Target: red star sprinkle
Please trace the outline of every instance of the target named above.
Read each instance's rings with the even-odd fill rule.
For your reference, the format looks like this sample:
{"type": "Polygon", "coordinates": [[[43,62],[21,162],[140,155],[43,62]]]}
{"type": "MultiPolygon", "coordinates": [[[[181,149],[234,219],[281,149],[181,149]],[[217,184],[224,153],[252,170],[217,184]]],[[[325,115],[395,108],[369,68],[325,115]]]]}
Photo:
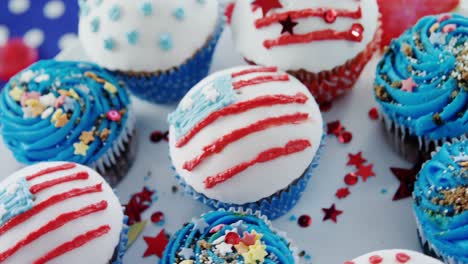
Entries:
{"type": "Polygon", "coordinates": [[[283,34],[287,32],[292,35],[294,34],[294,27],[298,25],[298,23],[293,21],[289,15],[287,18],[287,19],[279,21],[279,22],[282,26],[282,29],[281,34],[283,34]]]}
{"type": "Polygon", "coordinates": [[[343,211],[339,210],[338,211],[335,207],[335,204],[334,204],[329,208],[322,208],[322,210],[325,214],[323,221],[326,221],[330,219],[334,222],[337,223],[337,217],[343,213],[343,211]]]}
{"type": "Polygon", "coordinates": [[[376,107],[374,107],[370,109],[368,114],[370,119],[373,120],[377,120],[379,119],[379,115],[378,111],[376,107]]]}
{"type": "Polygon", "coordinates": [[[346,187],[347,188],[342,188],[338,189],[335,195],[338,199],[343,199],[347,197],[350,193],[349,189],[346,187]]]}
{"type": "Polygon", "coordinates": [[[155,131],[153,131],[150,135],[150,141],[153,143],[158,143],[162,141],[163,140],[168,141],[168,131],[164,132],[157,130],[155,131]]]}
{"type": "Polygon", "coordinates": [[[360,175],[365,183],[369,177],[373,177],[376,176],[374,172],[373,171],[373,164],[369,164],[371,165],[363,165],[359,167],[357,173],[356,171],[356,175],[360,175]]]}
{"type": "Polygon", "coordinates": [[[252,4],[255,11],[257,8],[261,8],[262,9],[263,17],[265,17],[268,12],[273,9],[277,8],[281,8],[283,7],[279,0],[255,0],[252,4]]]}
{"type": "Polygon", "coordinates": [[[344,128],[339,120],[335,121],[334,121],[327,124],[327,132],[329,135],[333,135],[332,134],[336,136],[340,135],[344,129],[344,128]]]}
{"type": "Polygon", "coordinates": [[[367,162],[367,160],[362,157],[362,152],[357,152],[359,153],[353,154],[349,153],[348,155],[349,159],[346,165],[351,166],[351,165],[356,167],[357,168],[361,167],[363,164],[367,162]]]}
{"type": "Polygon", "coordinates": [[[399,180],[400,184],[395,194],[394,193],[393,201],[395,201],[411,197],[412,193],[414,189],[414,183],[416,180],[416,176],[420,170],[420,166],[415,166],[415,167],[411,169],[397,168],[390,168],[395,177],[399,180]]]}
{"type": "Polygon", "coordinates": [[[164,250],[169,242],[168,238],[165,234],[165,230],[164,229],[160,231],[160,233],[155,237],[149,237],[145,236],[144,239],[147,245],[147,248],[143,256],[143,257],[147,257],[152,255],[156,255],[160,258],[162,258],[164,250]]]}

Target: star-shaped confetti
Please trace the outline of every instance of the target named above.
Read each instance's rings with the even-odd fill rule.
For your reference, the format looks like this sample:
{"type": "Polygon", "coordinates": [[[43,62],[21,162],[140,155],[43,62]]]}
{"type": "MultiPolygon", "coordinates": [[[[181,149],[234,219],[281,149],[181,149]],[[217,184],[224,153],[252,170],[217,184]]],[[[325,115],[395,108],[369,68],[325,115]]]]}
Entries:
{"type": "Polygon", "coordinates": [[[19,88],[18,86],[14,86],[14,88],[10,90],[9,94],[13,100],[14,100],[18,102],[22,99],[21,98],[25,92],[24,90],[19,88]]]}
{"type": "Polygon", "coordinates": [[[414,189],[414,183],[416,180],[416,176],[420,170],[420,166],[415,166],[415,167],[411,169],[397,168],[390,168],[391,171],[395,177],[399,180],[400,184],[396,192],[393,197],[393,201],[395,201],[411,197],[412,193],[414,189]]]}
{"type": "Polygon", "coordinates": [[[64,127],[69,121],[67,114],[64,113],[59,116],[58,117],[55,123],[55,127],[60,128],[60,127],[64,127]]]}
{"type": "Polygon", "coordinates": [[[233,252],[232,248],[233,246],[227,243],[224,242],[219,244],[216,247],[216,249],[221,256],[225,256],[229,253],[231,253],[233,252]]]}
{"type": "Polygon", "coordinates": [[[279,0],[255,0],[252,4],[255,10],[258,8],[261,8],[262,10],[263,17],[265,17],[267,13],[273,9],[280,8],[282,8],[283,7],[279,0]]]}
{"type": "Polygon", "coordinates": [[[80,143],[76,143],[72,146],[74,146],[74,155],[79,155],[86,156],[89,148],[90,147],[83,142],[78,142],[80,143]]]}
{"type": "Polygon", "coordinates": [[[265,258],[268,254],[266,250],[266,247],[261,241],[257,241],[255,245],[249,247],[249,251],[246,253],[242,254],[243,257],[246,264],[264,263],[265,258]]]}
{"type": "Polygon", "coordinates": [[[298,25],[298,23],[293,21],[289,15],[285,20],[282,20],[278,22],[282,25],[282,29],[281,34],[283,34],[287,32],[292,35],[294,34],[294,27],[298,25]]]}
{"type": "Polygon", "coordinates": [[[362,152],[359,152],[355,154],[349,153],[348,155],[349,159],[347,163],[348,166],[354,166],[357,168],[361,167],[363,164],[367,162],[367,160],[362,157],[362,152]]]}
{"type": "Polygon", "coordinates": [[[165,230],[164,229],[160,231],[160,233],[155,237],[149,237],[145,236],[144,239],[147,245],[147,248],[143,256],[143,257],[147,257],[153,255],[155,255],[161,258],[166,247],[169,242],[168,238],[165,234],[165,230]]]}
{"type": "Polygon", "coordinates": [[[80,136],[79,138],[84,144],[88,144],[93,141],[94,141],[95,137],[94,139],[94,134],[93,132],[83,131],[80,136]]]}
{"type": "Polygon", "coordinates": [[[345,187],[346,188],[342,188],[338,189],[335,195],[338,199],[343,199],[347,197],[350,193],[349,188],[345,187]]]}
{"type": "Polygon", "coordinates": [[[401,81],[402,85],[400,90],[408,92],[413,92],[413,91],[415,87],[416,89],[417,85],[412,78],[411,76],[410,78],[401,81]]]}
{"type": "Polygon", "coordinates": [[[178,257],[179,256],[186,260],[190,259],[194,256],[194,252],[192,248],[184,248],[186,247],[182,248],[178,253],[178,257]]]}
{"type": "Polygon", "coordinates": [[[366,182],[369,177],[374,177],[376,176],[374,172],[373,171],[373,164],[368,164],[370,165],[363,165],[359,167],[355,174],[361,177],[364,182],[366,182]]]}
{"type": "Polygon", "coordinates": [[[102,141],[106,141],[111,132],[108,128],[104,128],[106,129],[103,129],[99,136],[101,140],[102,141]]]}
{"type": "Polygon", "coordinates": [[[241,241],[243,244],[248,245],[246,246],[254,245],[256,240],[256,234],[254,233],[244,232],[241,241]]]}
{"type": "Polygon", "coordinates": [[[337,223],[337,217],[343,213],[343,211],[339,210],[336,209],[335,204],[334,204],[329,208],[322,208],[322,212],[323,211],[325,215],[324,216],[323,221],[326,221],[331,219],[333,222],[337,223]]]}
{"type": "Polygon", "coordinates": [[[203,234],[205,231],[209,226],[206,221],[202,218],[198,219],[193,218],[192,221],[192,222],[194,225],[193,229],[198,231],[203,234]]]}

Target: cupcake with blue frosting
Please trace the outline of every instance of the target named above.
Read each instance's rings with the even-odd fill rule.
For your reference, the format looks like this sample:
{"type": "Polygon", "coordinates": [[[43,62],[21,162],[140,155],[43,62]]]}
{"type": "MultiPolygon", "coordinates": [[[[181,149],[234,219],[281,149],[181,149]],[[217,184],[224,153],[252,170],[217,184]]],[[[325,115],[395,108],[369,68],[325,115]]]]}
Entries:
{"type": "Polygon", "coordinates": [[[318,105],[306,87],[292,76],[274,67],[243,66],[229,69],[215,73],[201,81],[184,97],[176,110],[169,115],[170,130],[169,135],[170,156],[179,182],[188,195],[216,209],[222,208],[239,207],[260,211],[270,219],[275,219],[285,214],[297,204],[320,159],[320,151],[324,143],[323,120],[318,105]]]}
{"type": "Polygon", "coordinates": [[[429,16],[421,19],[417,24],[391,43],[377,67],[375,85],[375,95],[383,114],[384,122],[393,145],[409,160],[417,162],[427,160],[435,148],[452,139],[465,135],[468,130],[468,29],[468,19],[462,15],[454,14],[446,14],[437,16],[429,16]]]}
{"type": "Polygon", "coordinates": [[[13,174],[0,183],[0,263],[6,264],[33,263],[37,264],[50,263],[65,263],[76,264],[83,263],[106,264],[121,264],[127,247],[128,235],[127,218],[119,201],[112,189],[98,173],[90,168],[75,163],[61,162],[46,162],[27,167],[13,174]]]}
{"type": "Polygon", "coordinates": [[[456,140],[452,143],[444,144],[423,167],[418,176],[414,192],[414,208],[420,237],[426,253],[438,257],[446,263],[453,264],[468,264],[468,207],[468,142],[464,137],[463,140],[456,140]]]}
{"type": "Polygon", "coordinates": [[[136,145],[135,134],[135,122],[131,108],[129,96],[124,86],[109,72],[93,64],[72,62],[62,62],[52,60],[38,62],[15,76],[6,84],[0,96],[0,132],[6,145],[12,152],[17,161],[24,164],[31,164],[47,161],[68,161],[87,165],[95,169],[108,180],[111,185],[117,184],[126,174],[130,168],[134,158],[136,145]]]}
{"type": "Polygon", "coordinates": [[[81,9],[79,27],[79,38],[84,49],[92,61],[116,73],[128,86],[133,94],[142,99],[155,103],[174,103],[179,101],[189,89],[208,74],[215,47],[222,32],[224,18],[221,11],[218,1],[185,0],[179,1],[155,0],[108,0],[104,1],[80,0],[81,9]]]}
{"type": "Polygon", "coordinates": [[[221,210],[208,213],[203,215],[199,218],[195,218],[181,229],[174,234],[165,250],[161,264],[182,264],[205,263],[233,263],[246,264],[279,263],[290,264],[299,263],[297,250],[283,232],[276,231],[266,217],[251,211],[232,210],[228,211],[221,210]]]}

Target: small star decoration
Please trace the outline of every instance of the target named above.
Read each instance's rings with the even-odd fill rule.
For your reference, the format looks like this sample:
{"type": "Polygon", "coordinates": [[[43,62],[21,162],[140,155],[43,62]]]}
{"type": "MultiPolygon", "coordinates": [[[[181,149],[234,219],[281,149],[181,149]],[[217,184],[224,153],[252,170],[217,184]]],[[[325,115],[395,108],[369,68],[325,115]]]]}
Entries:
{"type": "Polygon", "coordinates": [[[337,217],[343,213],[343,211],[337,210],[335,206],[335,204],[334,204],[329,208],[322,208],[322,210],[325,214],[323,221],[329,220],[330,218],[333,222],[337,223],[337,217]]]}
{"type": "Polygon", "coordinates": [[[277,8],[281,8],[283,7],[279,0],[256,0],[251,4],[253,5],[255,10],[258,8],[260,8],[262,9],[263,17],[265,17],[268,12],[273,9],[277,8]]]}
{"type": "Polygon", "coordinates": [[[411,197],[412,193],[414,189],[414,183],[416,180],[416,176],[420,170],[420,166],[415,166],[415,167],[411,169],[397,168],[390,168],[395,177],[399,180],[400,184],[396,192],[393,197],[393,201],[395,201],[411,197]]]}
{"type": "Polygon", "coordinates": [[[147,245],[147,248],[143,256],[143,257],[147,257],[153,255],[155,255],[161,258],[166,247],[169,242],[169,241],[165,234],[165,230],[164,229],[160,231],[160,233],[155,237],[149,237],[145,236],[144,239],[147,245]]]}
{"type": "Polygon", "coordinates": [[[142,191],[138,193],[133,194],[128,203],[125,207],[125,214],[129,217],[128,222],[129,225],[142,221],[141,214],[149,208],[153,202],[152,198],[155,192],[155,191],[151,190],[146,187],[144,187],[142,191]]]}
{"type": "Polygon", "coordinates": [[[283,34],[287,32],[292,35],[294,34],[294,27],[298,25],[298,23],[293,21],[289,15],[287,18],[287,19],[279,21],[279,22],[282,26],[282,29],[281,34],[283,34]]]}
{"type": "Polygon", "coordinates": [[[84,144],[89,144],[90,142],[94,141],[94,137],[93,132],[83,131],[85,132],[82,132],[79,138],[84,144]]]}
{"type": "Polygon", "coordinates": [[[362,152],[357,152],[359,153],[353,154],[349,153],[348,155],[349,159],[347,163],[348,166],[354,166],[357,168],[358,168],[368,161],[362,157],[362,152]]]}
{"type": "Polygon", "coordinates": [[[413,92],[414,88],[418,87],[417,86],[417,85],[411,77],[409,78],[401,81],[402,85],[400,90],[408,92],[413,92]]]}
{"type": "Polygon", "coordinates": [[[373,171],[373,164],[368,164],[370,165],[363,165],[359,167],[357,173],[356,171],[356,175],[362,176],[361,177],[364,182],[366,182],[369,177],[374,177],[376,176],[374,172],[373,171]]]}

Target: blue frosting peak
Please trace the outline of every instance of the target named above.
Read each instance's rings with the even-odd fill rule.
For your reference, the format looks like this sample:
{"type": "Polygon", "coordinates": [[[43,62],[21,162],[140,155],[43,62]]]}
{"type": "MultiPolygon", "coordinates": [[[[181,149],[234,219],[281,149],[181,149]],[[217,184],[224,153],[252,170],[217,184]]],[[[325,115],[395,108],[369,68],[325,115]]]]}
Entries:
{"type": "Polygon", "coordinates": [[[0,132],[6,144],[18,161],[28,164],[44,161],[67,161],[90,165],[105,155],[122,133],[128,133],[127,129],[129,97],[126,90],[121,87],[117,79],[109,72],[93,64],[70,62],[60,62],[51,60],[38,62],[14,77],[7,84],[0,95],[0,132]]]}
{"type": "Polygon", "coordinates": [[[178,264],[185,260],[191,260],[197,264],[207,263],[211,260],[209,263],[237,263],[242,264],[259,263],[271,263],[290,264],[295,263],[295,257],[294,253],[286,239],[271,229],[270,225],[264,220],[256,216],[249,214],[220,211],[215,211],[205,214],[199,219],[195,219],[190,223],[186,225],[172,237],[165,251],[160,263],[163,264],[178,264]]]}
{"type": "Polygon", "coordinates": [[[29,190],[29,185],[27,181],[23,178],[15,182],[11,183],[4,187],[0,187],[0,227],[14,217],[25,212],[29,210],[33,207],[33,201],[34,197],[29,190]]]}
{"type": "Polygon", "coordinates": [[[430,16],[423,18],[413,27],[409,29],[401,36],[393,41],[377,67],[375,85],[376,98],[380,105],[385,116],[396,124],[409,130],[411,134],[433,140],[456,137],[466,134],[468,130],[468,57],[468,18],[457,14],[452,15],[430,16]]]}
{"type": "Polygon", "coordinates": [[[453,263],[468,263],[468,141],[457,141],[452,144],[447,144],[443,145],[430,161],[425,164],[419,174],[415,185],[414,196],[415,200],[414,207],[415,212],[423,238],[435,249],[437,253],[446,259],[451,258],[458,260],[453,263]]]}

